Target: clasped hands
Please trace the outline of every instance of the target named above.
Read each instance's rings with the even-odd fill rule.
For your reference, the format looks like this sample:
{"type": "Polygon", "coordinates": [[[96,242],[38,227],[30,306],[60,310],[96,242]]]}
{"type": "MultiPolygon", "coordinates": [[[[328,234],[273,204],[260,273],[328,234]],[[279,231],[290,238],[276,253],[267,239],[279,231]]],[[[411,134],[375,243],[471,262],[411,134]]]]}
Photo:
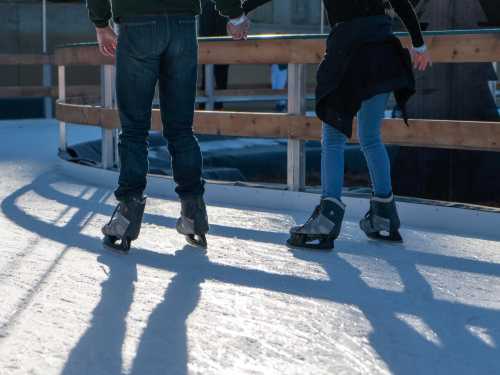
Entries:
{"type": "Polygon", "coordinates": [[[235,40],[242,40],[247,39],[251,24],[250,20],[245,14],[240,17],[235,19],[231,19],[227,24],[227,31],[228,35],[232,37],[234,41],[235,40]]]}

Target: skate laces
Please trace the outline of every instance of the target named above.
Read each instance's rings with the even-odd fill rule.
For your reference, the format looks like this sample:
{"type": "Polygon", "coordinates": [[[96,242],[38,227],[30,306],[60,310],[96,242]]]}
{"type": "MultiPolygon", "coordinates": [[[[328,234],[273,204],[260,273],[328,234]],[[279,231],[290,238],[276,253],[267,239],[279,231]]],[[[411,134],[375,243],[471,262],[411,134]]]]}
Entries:
{"type": "Polygon", "coordinates": [[[116,215],[117,211],[118,212],[122,205],[121,201],[115,208],[108,223],[108,225],[111,224],[116,215]]]}
{"type": "Polygon", "coordinates": [[[373,212],[371,207],[368,212],[365,215],[365,219],[369,219],[370,220],[370,224],[373,225],[373,214],[372,214],[373,212]]]}
{"type": "Polygon", "coordinates": [[[319,215],[321,211],[321,207],[319,204],[314,210],[312,214],[308,220],[306,221],[305,225],[306,225],[315,220],[319,215]]]}

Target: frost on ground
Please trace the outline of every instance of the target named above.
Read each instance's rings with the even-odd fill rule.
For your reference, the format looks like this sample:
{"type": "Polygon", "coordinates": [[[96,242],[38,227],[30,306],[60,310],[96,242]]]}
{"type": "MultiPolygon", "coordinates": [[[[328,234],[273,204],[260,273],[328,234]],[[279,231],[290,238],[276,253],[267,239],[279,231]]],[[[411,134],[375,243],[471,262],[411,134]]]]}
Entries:
{"type": "MultiPolygon", "coordinates": [[[[413,230],[404,227],[405,244],[390,246],[365,240],[354,222],[346,222],[335,252],[325,253],[290,250],[283,245],[290,225],[304,219],[308,212],[267,212],[229,207],[209,207],[212,228],[207,252],[187,246],[174,228],[179,209],[178,203],[152,197],[148,202],[142,234],[130,256],[118,256],[101,250],[100,229],[115,205],[110,190],[72,180],[59,173],[56,167],[56,124],[21,122],[0,124],[3,145],[0,151],[0,250],[0,374],[88,375],[138,374],[218,374],[499,374],[500,366],[500,244],[496,242],[413,230]]],[[[75,130],[74,138],[87,138],[87,130],[75,130]]]]}

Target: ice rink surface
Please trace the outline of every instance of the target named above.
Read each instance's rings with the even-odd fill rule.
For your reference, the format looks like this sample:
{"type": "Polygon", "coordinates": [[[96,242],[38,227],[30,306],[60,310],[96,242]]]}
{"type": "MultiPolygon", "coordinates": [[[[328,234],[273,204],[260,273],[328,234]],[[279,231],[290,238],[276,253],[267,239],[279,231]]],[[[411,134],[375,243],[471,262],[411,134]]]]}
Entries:
{"type": "MultiPolygon", "coordinates": [[[[310,212],[272,211],[236,207],[209,207],[212,228],[207,252],[187,246],[174,229],[180,205],[176,202],[153,197],[148,201],[142,233],[129,256],[119,256],[102,250],[100,229],[114,208],[113,191],[98,184],[85,184],[62,173],[57,167],[57,125],[51,121],[0,122],[0,171],[0,375],[81,375],[286,374],[316,375],[349,374],[500,374],[500,242],[403,227],[404,245],[389,245],[366,240],[355,221],[346,221],[334,252],[327,253],[292,250],[283,245],[290,226],[305,219],[310,212]]],[[[69,136],[81,140],[100,133],[78,128],[69,136]]]]}

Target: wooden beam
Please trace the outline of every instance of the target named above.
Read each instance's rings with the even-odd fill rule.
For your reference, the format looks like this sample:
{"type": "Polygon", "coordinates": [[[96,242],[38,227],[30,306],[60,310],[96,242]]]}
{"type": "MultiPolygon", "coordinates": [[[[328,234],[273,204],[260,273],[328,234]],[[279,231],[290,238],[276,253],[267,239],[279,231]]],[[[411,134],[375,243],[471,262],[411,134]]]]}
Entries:
{"type": "MultiPolygon", "coordinates": [[[[66,87],[66,96],[69,98],[99,98],[101,94],[101,90],[100,86],[96,85],[71,85],[66,87]]],[[[57,86],[52,88],[52,96],[57,99],[58,96],[58,90],[57,86]]]]}
{"type": "MultiPolygon", "coordinates": [[[[51,96],[54,98],[58,98],[58,90],[57,86],[53,87],[33,86],[0,86],[0,97],[46,97],[51,96]]],[[[96,98],[100,97],[100,87],[96,85],[74,85],[66,87],[67,97],[96,98]]]]}
{"type": "Polygon", "coordinates": [[[0,97],[4,98],[25,97],[44,97],[51,96],[53,90],[49,87],[35,86],[2,86],[0,89],[0,97]]]}
{"type": "Polygon", "coordinates": [[[115,62],[113,58],[107,57],[100,53],[97,45],[91,44],[78,45],[58,48],[55,49],[54,62],[57,65],[88,65],[92,66],[109,65],[114,65],[115,62]]]}
{"type": "Polygon", "coordinates": [[[199,48],[199,64],[281,64],[296,63],[298,64],[319,63],[322,59],[325,49],[325,41],[322,37],[318,39],[277,39],[261,40],[233,41],[209,41],[200,43],[199,48]]]}
{"type": "Polygon", "coordinates": [[[268,138],[288,138],[288,129],[289,123],[294,120],[285,114],[273,113],[260,114],[252,113],[224,112],[197,111],[195,116],[194,127],[197,134],[247,137],[268,138]]]}
{"type": "MultiPolygon", "coordinates": [[[[286,96],[288,93],[287,89],[279,90],[274,90],[270,88],[250,88],[240,89],[234,88],[236,89],[232,89],[216,90],[214,91],[214,95],[219,97],[236,96],[268,96],[277,95],[286,96]]],[[[206,94],[202,91],[199,91],[198,94],[199,96],[203,96],[206,94]]]]}
{"type": "MultiPolygon", "coordinates": [[[[213,64],[267,64],[276,63],[285,64],[289,63],[306,64],[316,64],[322,61],[325,50],[325,39],[275,39],[267,40],[250,40],[245,42],[237,41],[209,41],[200,43],[200,63],[213,64]]],[[[482,62],[489,62],[500,61],[500,33],[492,34],[439,35],[426,36],[426,42],[435,63],[482,62]]],[[[408,47],[412,44],[409,37],[401,37],[403,44],[408,47]]]]}
{"type": "Polygon", "coordinates": [[[36,65],[51,64],[53,59],[52,60],[52,56],[44,54],[0,54],[0,65],[36,65]]]}
{"type": "MultiPolygon", "coordinates": [[[[316,64],[322,61],[325,50],[325,41],[324,37],[305,39],[295,38],[291,39],[275,37],[266,38],[250,39],[246,41],[201,41],[199,48],[199,64],[270,64],[274,63],[285,64],[316,64]]],[[[425,38],[435,63],[482,62],[489,62],[500,61],[500,33],[483,34],[467,33],[455,35],[427,35],[425,38]]],[[[82,45],[58,48],[55,54],[55,63],[59,65],[93,65],[114,64],[113,60],[100,54],[96,45],[82,45]]],[[[400,38],[405,45],[410,46],[410,39],[405,36],[400,38]]]]}
{"type": "MultiPolygon", "coordinates": [[[[292,39],[266,38],[244,41],[206,41],[200,42],[199,55],[199,64],[268,64],[275,63],[286,64],[290,63],[305,64],[315,64],[321,62],[325,49],[325,39],[320,37],[311,39],[292,39]]],[[[426,36],[426,41],[435,62],[487,62],[500,61],[500,33],[484,34],[472,34],[426,36]]],[[[54,57],[42,54],[0,54],[0,65],[37,65],[54,63],[58,65],[99,65],[114,64],[114,60],[100,54],[96,45],[89,44],[57,48],[54,57]]],[[[406,46],[410,45],[409,37],[400,37],[406,46]]]]}
{"type": "MultiPolygon", "coordinates": [[[[434,62],[439,63],[458,63],[481,62],[494,62],[500,60],[500,32],[493,34],[474,34],[452,35],[438,35],[425,37],[426,43],[428,45],[430,53],[434,62]]],[[[400,39],[407,48],[412,45],[409,37],[404,37],[400,39]]]]}
{"type": "Polygon", "coordinates": [[[385,120],[382,132],[383,138],[385,143],[413,147],[425,147],[447,149],[493,151],[500,152],[500,122],[483,122],[461,121],[437,120],[410,120],[410,126],[408,127],[400,120],[390,120],[385,120]]]}
{"type": "MultiPolygon", "coordinates": [[[[401,120],[386,119],[382,130],[384,143],[404,146],[492,151],[500,151],[500,122],[478,122],[435,120],[410,120],[410,127],[406,126],[401,120]]],[[[195,133],[202,134],[247,137],[278,138],[284,138],[308,140],[321,140],[321,123],[317,118],[304,116],[270,113],[250,113],[197,111],[195,117],[195,133]]],[[[111,129],[119,127],[119,118],[116,110],[90,106],[58,103],[56,107],[56,118],[64,122],[95,126],[111,129]]],[[[152,120],[152,129],[161,131],[162,125],[159,110],[154,109],[152,120]]],[[[350,142],[358,142],[355,135],[350,142]]],[[[354,134],[356,134],[356,124],[354,124],[354,134]]]]}
{"type": "Polygon", "coordinates": [[[62,103],[58,102],[56,104],[56,119],[62,122],[77,124],[82,125],[95,126],[107,129],[119,128],[119,121],[118,112],[114,109],[104,108],[97,106],[62,103]]]}

